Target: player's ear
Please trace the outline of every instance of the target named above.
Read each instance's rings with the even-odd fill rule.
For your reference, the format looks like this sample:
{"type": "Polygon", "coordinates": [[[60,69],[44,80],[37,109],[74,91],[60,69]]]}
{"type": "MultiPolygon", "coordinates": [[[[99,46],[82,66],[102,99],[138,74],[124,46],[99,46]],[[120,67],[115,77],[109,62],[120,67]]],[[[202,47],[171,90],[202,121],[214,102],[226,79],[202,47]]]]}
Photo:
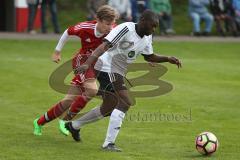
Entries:
{"type": "Polygon", "coordinates": [[[138,25],[141,26],[144,24],[144,20],[143,17],[141,17],[138,22],[138,25]]]}
{"type": "Polygon", "coordinates": [[[102,20],[97,17],[96,19],[98,23],[99,21],[101,24],[102,20]]]}

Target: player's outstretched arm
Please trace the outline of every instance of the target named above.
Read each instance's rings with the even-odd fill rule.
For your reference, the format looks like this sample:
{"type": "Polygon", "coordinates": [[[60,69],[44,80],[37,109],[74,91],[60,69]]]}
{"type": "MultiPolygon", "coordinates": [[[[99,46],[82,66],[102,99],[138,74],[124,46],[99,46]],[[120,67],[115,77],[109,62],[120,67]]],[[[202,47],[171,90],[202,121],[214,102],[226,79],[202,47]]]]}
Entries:
{"type": "Polygon", "coordinates": [[[145,60],[149,62],[159,63],[168,62],[172,64],[176,64],[178,67],[178,68],[182,67],[181,61],[175,57],[162,56],[154,54],[150,54],[152,55],[143,55],[145,60]]]}
{"type": "Polygon", "coordinates": [[[80,73],[82,73],[86,71],[91,65],[92,64],[94,63],[92,62],[96,62],[98,58],[99,57],[106,51],[110,48],[110,43],[107,41],[104,42],[95,49],[92,54],[86,61],[86,62],[79,67],[74,70],[74,72],[75,74],[80,73]]]}
{"type": "Polygon", "coordinates": [[[54,52],[52,55],[52,61],[58,63],[61,61],[61,51],[67,40],[69,36],[68,31],[67,29],[66,29],[59,40],[54,52]]]}

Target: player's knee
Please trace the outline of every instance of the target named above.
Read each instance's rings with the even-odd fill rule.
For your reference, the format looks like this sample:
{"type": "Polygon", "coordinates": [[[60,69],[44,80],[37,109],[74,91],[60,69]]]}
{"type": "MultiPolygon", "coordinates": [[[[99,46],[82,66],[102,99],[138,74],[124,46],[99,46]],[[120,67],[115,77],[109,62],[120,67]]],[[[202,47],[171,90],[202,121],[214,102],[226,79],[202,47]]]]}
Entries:
{"type": "Polygon", "coordinates": [[[126,104],[129,109],[131,105],[132,107],[132,103],[129,99],[126,103],[126,104]]]}
{"type": "Polygon", "coordinates": [[[73,101],[69,99],[64,99],[61,101],[63,108],[64,106],[64,109],[70,108],[69,107],[73,101]]]}
{"type": "Polygon", "coordinates": [[[119,106],[124,106],[122,107],[129,108],[132,104],[132,103],[129,98],[123,98],[125,99],[121,99],[119,103],[119,106]]]}
{"type": "Polygon", "coordinates": [[[120,105],[115,108],[125,113],[129,110],[130,106],[131,105],[128,106],[124,105],[126,106],[122,105],[120,105]]]}
{"type": "Polygon", "coordinates": [[[106,117],[110,116],[112,112],[114,109],[115,108],[111,106],[105,107],[107,106],[101,106],[100,109],[101,114],[105,117],[106,117]]]}
{"type": "Polygon", "coordinates": [[[111,113],[107,113],[103,116],[105,117],[109,117],[110,116],[112,112],[111,113]]]}
{"type": "Polygon", "coordinates": [[[132,104],[132,103],[128,95],[129,94],[127,94],[124,92],[120,92],[119,95],[118,101],[119,99],[118,105],[121,106],[125,106],[129,108],[132,104]]]}
{"type": "Polygon", "coordinates": [[[87,98],[90,99],[96,96],[97,92],[97,90],[95,90],[91,89],[90,91],[90,89],[84,92],[84,93],[87,98]]]}
{"type": "Polygon", "coordinates": [[[69,95],[65,96],[63,100],[61,101],[64,106],[70,106],[74,100],[75,100],[76,96],[67,96],[69,95]]]}
{"type": "Polygon", "coordinates": [[[117,104],[116,108],[122,111],[123,112],[127,112],[130,107],[132,104],[129,98],[127,97],[120,99],[119,103],[117,104]]]}

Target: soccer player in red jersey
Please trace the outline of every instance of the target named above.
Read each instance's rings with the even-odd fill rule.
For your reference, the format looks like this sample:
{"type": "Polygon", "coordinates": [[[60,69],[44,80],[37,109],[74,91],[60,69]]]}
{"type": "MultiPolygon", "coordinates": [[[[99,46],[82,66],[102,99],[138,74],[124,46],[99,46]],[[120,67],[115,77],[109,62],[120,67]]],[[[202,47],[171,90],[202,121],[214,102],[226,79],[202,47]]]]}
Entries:
{"type": "MultiPolygon", "coordinates": [[[[52,56],[52,60],[57,63],[59,63],[61,59],[61,50],[63,47],[69,36],[76,36],[80,38],[82,47],[72,60],[72,64],[73,70],[77,68],[86,61],[91,54],[102,42],[104,37],[108,34],[115,25],[115,21],[118,17],[117,12],[111,6],[104,5],[98,9],[97,14],[96,21],[88,21],[79,23],[74,26],[69,27],[63,34],[60,39],[52,56]]],[[[67,95],[59,102],[53,106],[44,114],[38,118],[34,120],[34,135],[42,135],[42,126],[47,123],[55,119],[61,115],[66,111],[68,111],[63,120],[59,120],[59,128],[62,134],[68,135],[69,131],[65,129],[64,120],[71,120],[80,110],[84,108],[89,101],[96,95],[97,91],[97,87],[95,75],[94,64],[83,74],[75,74],[75,76],[71,82],[71,86],[68,91],[67,95]]]]}

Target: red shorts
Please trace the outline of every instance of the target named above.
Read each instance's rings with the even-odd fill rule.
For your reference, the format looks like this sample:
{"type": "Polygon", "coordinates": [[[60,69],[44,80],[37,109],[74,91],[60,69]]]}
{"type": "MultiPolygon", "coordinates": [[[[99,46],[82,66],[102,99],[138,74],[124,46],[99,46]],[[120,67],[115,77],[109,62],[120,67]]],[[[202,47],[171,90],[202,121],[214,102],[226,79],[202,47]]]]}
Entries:
{"type": "MultiPolygon", "coordinates": [[[[96,77],[94,66],[94,65],[93,63],[85,73],[77,74],[76,73],[73,79],[72,78],[71,84],[77,85],[81,85],[85,80],[90,79],[95,79],[96,77]]],[[[80,66],[82,64],[87,60],[88,56],[85,56],[78,53],[72,60],[72,68],[75,69],[75,68],[80,66]]]]}

